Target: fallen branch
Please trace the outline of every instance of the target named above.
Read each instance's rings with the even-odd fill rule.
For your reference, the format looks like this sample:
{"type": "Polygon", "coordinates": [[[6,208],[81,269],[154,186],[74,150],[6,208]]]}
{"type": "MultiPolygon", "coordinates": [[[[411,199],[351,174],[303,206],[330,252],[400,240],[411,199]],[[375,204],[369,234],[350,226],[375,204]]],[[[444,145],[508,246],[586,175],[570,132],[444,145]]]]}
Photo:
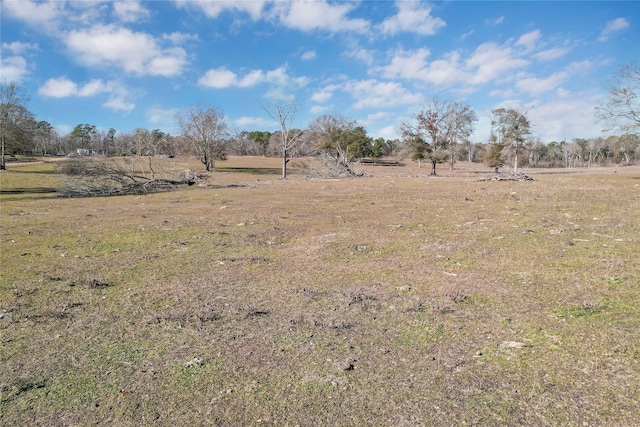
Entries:
{"type": "Polygon", "coordinates": [[[499,173],[485,176],[478,181],[533,181],[533,178],[521,172],[510,172],[506,173],[499,173]]]}

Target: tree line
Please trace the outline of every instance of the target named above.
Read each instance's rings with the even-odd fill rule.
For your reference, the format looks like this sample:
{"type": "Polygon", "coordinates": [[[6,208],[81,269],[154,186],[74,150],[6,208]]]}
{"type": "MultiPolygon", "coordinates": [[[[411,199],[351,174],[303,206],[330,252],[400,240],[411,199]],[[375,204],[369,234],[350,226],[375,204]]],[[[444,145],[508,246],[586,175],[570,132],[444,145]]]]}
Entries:
{"type": "Polygon", "coordinates": [[[215,169],[215,161],[230,155],[251,155],[282,157],[282,178],[286,178],[288,162],[294,157],[314,155],[323,158],[326,163],[351,173],[351,163],[360,159],[391,157],[398,159],[411,158],[420,164],[424,161],[429,164],[432,176],[437,174],[437,164],[448,163],[452,170],[456,161],[483,162],[495,169],[508,165],[516,171],[522,167],[582,167],[637,162],[640,155],[638,96],[640,72],[637,62],[622,68],[613,78],[608,96],[597,109],[597,119],[605,124],[605,130],[619,133],[608,137],[544,142],[532,135],[533,127],[526,113],[513,108],[497,108],[492,111],[491,132],[488,142],[474,142],[470,140],[477,117],[473,109],[465,103],[434,98],[428,99],[412,119],[401,124],[401,138],[393,140],[374,139],[354,120],[338,115],[323,115],[311,121],[304,130],[293,127],[297,106],[296,102],[280,104],[274,102],[263,108],[279,128],[275,131],[241,131],[230,128],[224,113],[220,108],[204,104],[192,105],[174,116],[179,134],[171,135],[160,130],[140,128],[128,133],[120,133],[115,129],[102,130],[91,124],[78,124],[69,134],[61,135],[49,122],[37,120],[27,107],[28,98],[16,83],[1,83],[0,125],[3,169],[6,155],[23,154],[61,156],[101,155],[106,156],[166,156],[195,155],[207,171],[215,169]]]}

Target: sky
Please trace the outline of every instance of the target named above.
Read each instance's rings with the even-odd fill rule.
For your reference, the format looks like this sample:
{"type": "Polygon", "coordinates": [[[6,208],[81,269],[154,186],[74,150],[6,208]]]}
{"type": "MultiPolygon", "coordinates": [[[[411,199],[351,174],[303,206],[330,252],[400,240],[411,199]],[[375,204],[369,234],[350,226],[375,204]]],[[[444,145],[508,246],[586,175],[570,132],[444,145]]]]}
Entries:
{"type": "Polygon", "coordinates": [[[594,108],[606,96],[609,79],[620,67],[640,56],[640,2],[632,1],[333,1],[329,0],[295,1],[240,0],[232,1],[183,0],[127,1],[1,0],[1,80],[17,82],[30,98],[28,107],[38,119],[50,122],[63,136],[79,124],[89,123],[104,131],[114,127],[121,134],[140,128],[159,129],[176,135],[175,114],[192,105],[214,106],[223,112],[232,130],[278,130],[278,123],[269,116],[270,105],[297,105],[294,127],[305,128],[311,120],[328,113],[355,120],[374,138],[394,139],[400,136],[400,123],[410,122],[430,98],[468,103],[478,116],[471,142],[488,142],[492,109],[503,107],[519,109],[531,120],[533,135],[545,142],[602,136],[602,125],[594,122],[594,108]]]}

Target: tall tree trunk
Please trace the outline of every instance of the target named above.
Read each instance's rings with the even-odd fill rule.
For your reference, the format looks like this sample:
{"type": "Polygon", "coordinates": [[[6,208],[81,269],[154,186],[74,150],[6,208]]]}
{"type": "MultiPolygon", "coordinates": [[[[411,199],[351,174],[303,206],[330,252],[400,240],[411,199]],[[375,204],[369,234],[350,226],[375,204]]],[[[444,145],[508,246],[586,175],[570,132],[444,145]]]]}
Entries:
{"type": "Polygon", "coordinates": [[[436,163],[438,163],[434,160],[432,160],[432,169],[430,175],[432,176],[436,176],[436,163]]]}
{"type": "Polygon", "coordinates": [[[282,174],[281,178],[282,180],[286,180],[287,178],[287,164],[288,162],[286,149],[284,152],[283,150],[282,165],[282,174]]]}

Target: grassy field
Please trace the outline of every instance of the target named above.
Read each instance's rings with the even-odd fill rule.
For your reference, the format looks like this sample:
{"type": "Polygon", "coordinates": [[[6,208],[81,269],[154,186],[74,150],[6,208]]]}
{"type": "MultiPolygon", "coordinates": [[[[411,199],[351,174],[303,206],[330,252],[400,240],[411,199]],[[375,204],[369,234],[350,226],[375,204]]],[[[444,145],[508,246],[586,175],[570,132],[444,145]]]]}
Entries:
{"type": "Polygon", "coordinates": [[[441,167],[442,177],[428,178],[428,168],[367,166],[368,177],[349,179],[308,179],[300,173],[279,181],[278,159],[251,159],[222,161],[209,182],[219,188],[195,188],[143,196],[72,199],[54,197],[59,180],[51,164],[13,166],[1,173],[0,252],[0,425],[44,425],[174,426],[183,425],[387,425],[391,426],[512,425],[639,425],[640,417],[640,167],[564,171],[528,170],[534,182],[480,182],[481,172],[462,166],[452,173],[441,167]]]}

